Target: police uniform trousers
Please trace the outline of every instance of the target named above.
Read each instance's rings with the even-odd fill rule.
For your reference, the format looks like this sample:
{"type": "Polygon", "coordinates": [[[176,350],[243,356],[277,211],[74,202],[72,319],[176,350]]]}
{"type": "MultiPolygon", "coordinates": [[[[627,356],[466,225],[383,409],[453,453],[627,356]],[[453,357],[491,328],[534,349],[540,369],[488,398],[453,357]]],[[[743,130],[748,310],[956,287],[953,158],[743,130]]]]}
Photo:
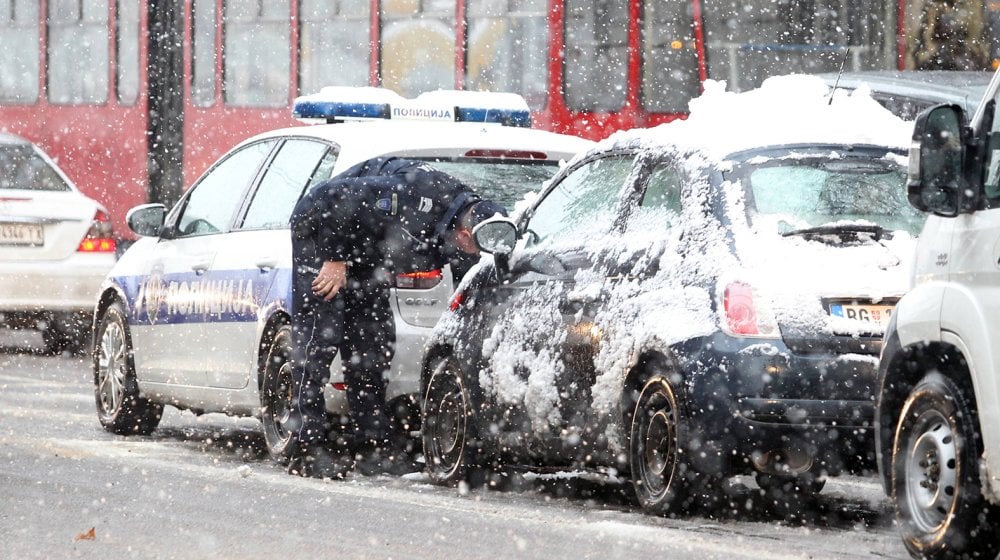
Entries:
{"type": "Polygon", "coordinates": [[[331,430],[339,431],[339,426],[331,426],[326,413],[323,389],[329,382],[331,364],[339,351],[343,368],[354,451],[363,452],[388,447],[391,433],[385,400],[385,384],[395,346],[395,326],[390,304],[390,288],[380,268],[352,265],[348,267],[347,285],[329,302],[313,293],[311,284],[321,263],[316,257],[312,240],[293,236],[292,332],[293,336],[292,373],[292,404],[286,428],[297,441],[299,452],[311,445],[324,444],[329,440],[331,430]]]}

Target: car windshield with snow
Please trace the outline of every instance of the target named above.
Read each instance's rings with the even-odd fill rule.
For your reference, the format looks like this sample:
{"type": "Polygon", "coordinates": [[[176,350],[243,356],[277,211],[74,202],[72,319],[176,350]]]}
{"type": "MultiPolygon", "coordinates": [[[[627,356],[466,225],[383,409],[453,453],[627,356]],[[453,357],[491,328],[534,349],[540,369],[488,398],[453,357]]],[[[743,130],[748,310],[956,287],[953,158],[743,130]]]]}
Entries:
{"type": "MultiPolygon", "coordinates": [[[[531,118],[524,100],[509,93],[439,92],[412,100],[375,88],[325,88],[321,94],[300,98],[293,109],[297,116],[327,123],[282,129],[255,136],[235,146],[197,180],[170,212],[161,204],[142,205],[131,210],[126,221],[140,239],[131,246],[105,280],[94,314],[95,335],[94,370],[98,416],[105,429],[119,434],[150,433],[158,426],[164,404],[200,413],[215,412],[261,417],[268,450],[277,455],[290,437],[282,422],[290,397],[290,343],[291,243],[288,222],[295,203],[307,189],[358,163],[376,156],[397,156],[423,160],[465,182],[481,193],[510,204],[540,189],[573,154],[592,145],[588,140],[527,128],[531,118]]],[[[418,363],[425,340],[446,305],[456,280],[471,264],[457,261],[444,269],[407,272],[394,277],[391,304],[396,322],[396,353],[388,378],[387,395],[401,431],[417,430],[418,363]]],[[[342,419],[348,412],[339,358],[333,365],[325,396],[328,413],[342,419]]]]}
{"type": "Polygon", "coordinates": [[[704,504],[720,479],[752,473],[764,490],[802,495],[819,492],[828,476],[873,465],[874,382],[881,335],[894,303],[907,289],[914,239],[925,217],[908,206],[903,189],[911,124],[898,119],[864,94],[828,96],[828,89],[814,76],[767,80],[761,89],[736,95],[710,81],[686,121],[617,134],[575,159],[531,205],[512,220],[497,219],[478,226],[476,240],[492,254],[465,277],[436,329],[423,360],[423,443],[429,475],[438,483],[502,480],[503,465],[581,468],[628,475],[641,505],[652,512],[682,512],[693,498],[704,504]]]}

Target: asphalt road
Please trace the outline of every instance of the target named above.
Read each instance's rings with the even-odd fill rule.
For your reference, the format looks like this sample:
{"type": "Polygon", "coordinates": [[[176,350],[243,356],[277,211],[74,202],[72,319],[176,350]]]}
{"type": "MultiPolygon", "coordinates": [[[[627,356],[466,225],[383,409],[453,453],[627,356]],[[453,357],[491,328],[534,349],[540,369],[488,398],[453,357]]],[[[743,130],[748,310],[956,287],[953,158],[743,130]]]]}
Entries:
{"type": "Polygon", "coordinates": [[[621,483],[580,473],[525,474],[514,489],[505,491],[435,487],[420,472],[400,477],[354,475],[343,481],[305,479],[289,475],[267,458],[257,420],[213,415],[199,416],[169,408],[158,430],[149,437],[118,437],[103,431],[96,418],[89,362],[81,357],[41,355],[39,339],[3,330],[0,334],[0,558],[332,558],[497,559],[506,558],[639,559],[643,558],[740,559],[909,558],[893,526],[891,509],[873,478],[853,477],[831,480],[817,501],[790,508],[769,506],[751,481],[735,480],[727,490],[727,507],[674,519],[643,514],[625,499],[621,483]]]}

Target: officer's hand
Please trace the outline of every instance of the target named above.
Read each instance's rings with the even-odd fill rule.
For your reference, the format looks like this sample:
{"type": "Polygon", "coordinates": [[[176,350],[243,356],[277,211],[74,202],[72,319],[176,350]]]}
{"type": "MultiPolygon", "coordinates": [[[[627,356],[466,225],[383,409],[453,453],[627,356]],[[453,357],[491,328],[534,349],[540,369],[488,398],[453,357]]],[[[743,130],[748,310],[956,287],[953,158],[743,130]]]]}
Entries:
{"type": "Polygon", "coordinates": [[[322,266],[318,274],[311,284],[312,290],[317,296],[321,297],[326,301],[330,301],[336,296],[340,289],[346,285],[346,263],[343,261],[325,261],[322,266]]]}

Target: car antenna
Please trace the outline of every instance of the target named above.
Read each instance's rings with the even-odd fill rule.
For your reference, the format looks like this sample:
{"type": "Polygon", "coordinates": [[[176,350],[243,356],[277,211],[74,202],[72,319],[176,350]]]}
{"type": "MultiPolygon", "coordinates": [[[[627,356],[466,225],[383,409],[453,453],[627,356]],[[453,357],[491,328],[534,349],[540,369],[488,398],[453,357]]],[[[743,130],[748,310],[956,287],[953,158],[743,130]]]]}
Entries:
{"type": "Polygon", "coordinates": [[[850,45],[845,50],[845,51],[835,83],[831,90],[828,102],[828,105],[832,105],[833,97],[835,92],[839,85],[839,81],[843,73],[846,62],[850,52],[850,45]]]}

